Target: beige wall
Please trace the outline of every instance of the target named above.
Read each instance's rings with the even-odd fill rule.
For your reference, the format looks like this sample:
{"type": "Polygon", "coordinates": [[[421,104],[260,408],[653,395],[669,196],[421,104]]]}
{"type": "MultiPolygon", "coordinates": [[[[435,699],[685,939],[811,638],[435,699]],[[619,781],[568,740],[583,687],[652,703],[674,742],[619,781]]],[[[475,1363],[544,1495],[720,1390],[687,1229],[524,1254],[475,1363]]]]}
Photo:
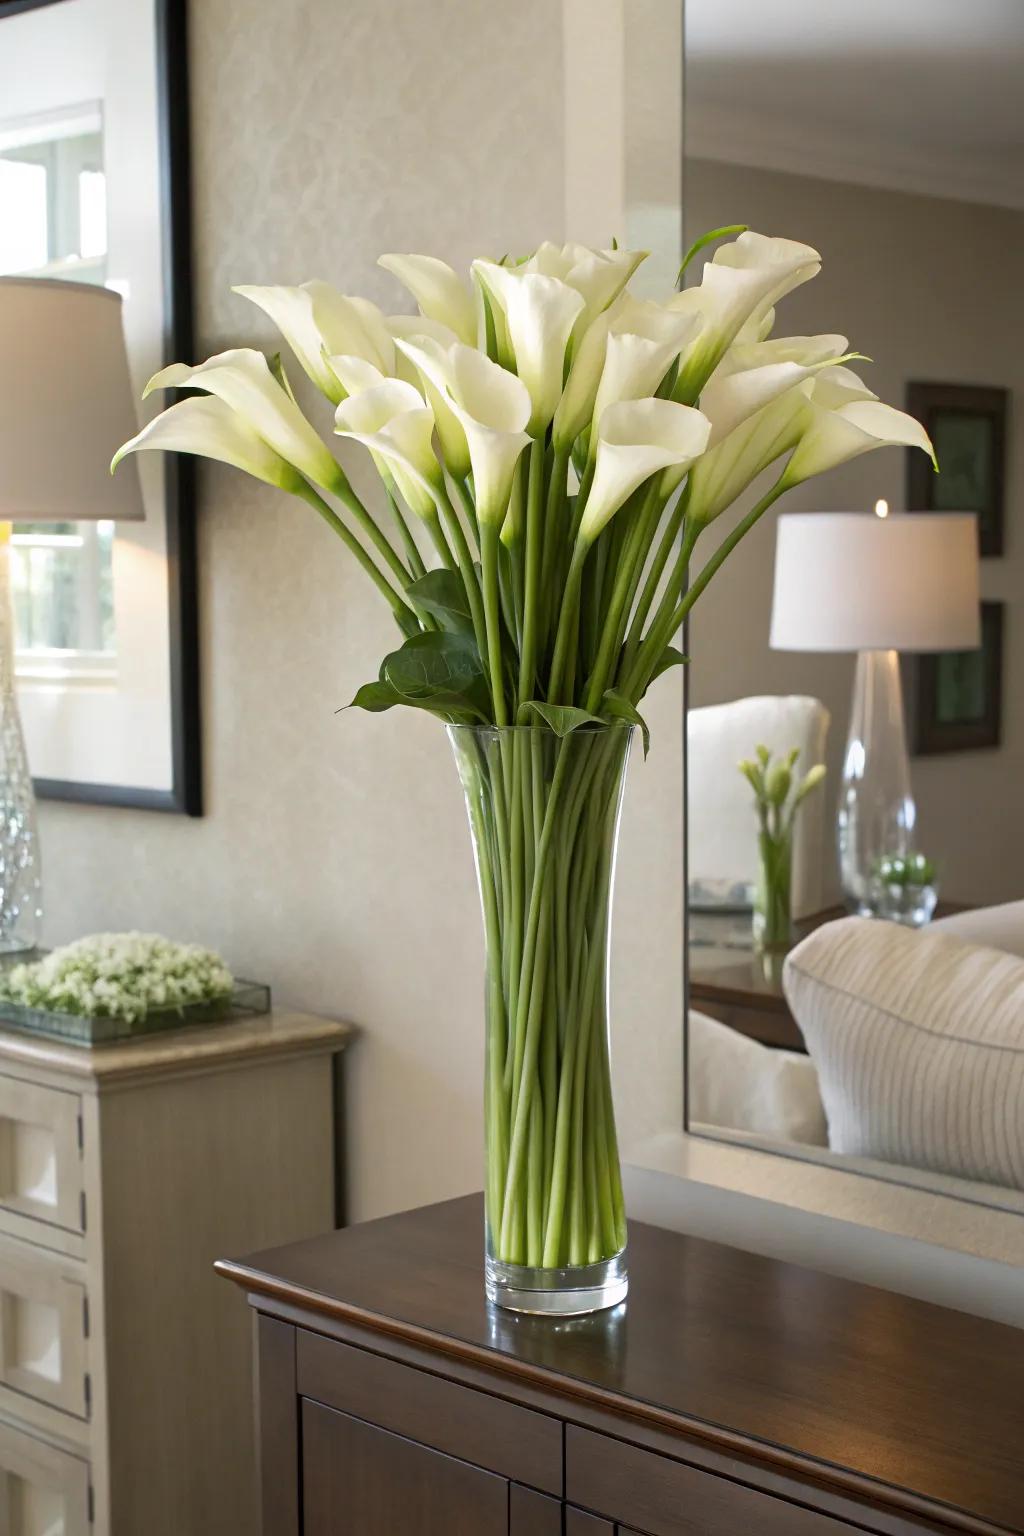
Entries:
{"type": "MultiPolygon", "coordinates": [[[[777,334],[844,331],[854,347],[876,361],[863,371],[883,399],[902,406],[907,379],[1008,386],[1012,392],[1006,512],[1006,555],[983,565],[983,595],[1006,600],[1003,746],[1000,750],[918,759],[912,764],[923,846],[938,857],[948,896],[982,903],[1024,896],[1024,508],[1019,504],[1024,478],[1024,354],[1020,294],[1024,270],[1024,215],[1007,210],[854,186],[710,161],[688,160],[685,209],[687,236],[731,222],[812,242],[824,255],[823,273],[780,305],[777,334]]],[[[853,658],[775,653],[768,650],[775,529],[771,513],[732,556],[696,611],[690,643],[692,701],[698,705],[756,693],[806,692],[821,697],[833,714],[829,762],[834,799],[848,717],[853,658]]],[[[903,453],[893,449],[862,458],[791,495],[786,509],[867,510],[882,495],[897,509],[905,505],[903,453]]]]}
{"type": "MultiPolygon", "coordinates": [[[[148,927],[217,945],[240,974],[270,980],[278,1000],[356,1021],[366,1033],[351,1055],[349,1126],[353,1214],[364,1217],[478,1187],[481,1179],[482,948],[468,837],[454,771],[440,726],[415,714],[337,714],[395,641],[383,607],[327,531],[303,508],[228,470],[203,466],[200,477],[200,554],[207,817],[197,820],[46,804],[42,811],[49,942],[103,927],[148,927]]],[[[565,224],[563,48],[559,7],[543,0],[496,8],[487,0],[357,0],[281,5],[278,0],[205,0],[191,7],[199,353],[272,337],[231,284],[325,278],[398,309],[400,292],[373,263],[382,250],[429,250],[458,262],[561,235],[565,224]]],[[[649,766],[637,764],[628,801],[618,907],[617,1013],[631,1054],[619,1049],[626,1116],[644,1121],[655,1089],[678,1119],[681,919],[680,689],[665,678],[649,719],[659,738],[649,766]]]]}

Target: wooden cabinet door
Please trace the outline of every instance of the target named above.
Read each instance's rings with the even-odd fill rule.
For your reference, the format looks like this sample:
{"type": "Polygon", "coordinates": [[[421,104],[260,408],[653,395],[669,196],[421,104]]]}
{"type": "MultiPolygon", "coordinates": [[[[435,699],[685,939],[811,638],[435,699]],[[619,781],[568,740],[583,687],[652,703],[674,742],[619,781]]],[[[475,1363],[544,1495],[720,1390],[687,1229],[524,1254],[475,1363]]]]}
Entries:
{"type": "Polygon", "coordinates": [[[509,1511],[509,1536],[563,1536],[563,1505],[559,1500],[513,1483],[510,1490],[509,1511]]]}
{"type": "Polygon", "coordinates": [[[305,1398],[302,1404],[303,1536],[442,1536],[509,1536],[509,1481],[305,1398]]]}
{"type": "Polygon", "coordinates": [[[614,1536],[615,1528],[611,1523],[592,1514],[575,1508],[567,1507],[565,1528],[566,1536],[614,1536]]]}

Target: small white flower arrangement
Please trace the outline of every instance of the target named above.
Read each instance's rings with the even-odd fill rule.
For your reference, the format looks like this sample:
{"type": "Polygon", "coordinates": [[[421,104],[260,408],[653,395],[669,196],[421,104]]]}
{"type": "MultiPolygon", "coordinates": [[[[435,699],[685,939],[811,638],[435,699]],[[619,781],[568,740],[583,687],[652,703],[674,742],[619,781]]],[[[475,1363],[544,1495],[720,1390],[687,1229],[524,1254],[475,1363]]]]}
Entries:
{"type": "Polygon", "coordinates": [[[112,1017],[135,1023],[153,1012],[213,1002],[230,996],[234,983],[232,975],[217,953],[197,945],[176,943],[157,935],[132,932],[92,935],[55,950],[39,960],[16,965],[0,975],[0,1000],[43,1011],[87,1017],[112,1017]]]}

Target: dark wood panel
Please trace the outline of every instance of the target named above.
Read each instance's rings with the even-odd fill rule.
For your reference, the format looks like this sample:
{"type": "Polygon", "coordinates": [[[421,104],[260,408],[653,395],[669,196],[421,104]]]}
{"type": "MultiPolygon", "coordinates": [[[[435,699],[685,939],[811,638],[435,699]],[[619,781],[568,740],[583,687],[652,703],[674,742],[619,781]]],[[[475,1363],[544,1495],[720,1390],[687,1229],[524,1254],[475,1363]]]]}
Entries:
{"type": "Polygon", "coordinates": [[[614,1518],[634,1521],[655,1536],[735,1536],[740,1530],[761,1536],[856,1536],[851,1526],[672,1460],[570,1425],[566,1437],[566,1484],[568,1497],[614,1518]]]}
{"type": "Polygon", "coordinates": [[[639,1224],[630,1225],[630,1296],[627,1307],[560,1330],[541,1319],[505,1315],[487,1306],[483,1293],[481,1198],[472,1197],[337,1232],[220,1268],[256,1294],[263,1308],[291,1307],[306,1320],[333,1319],[375,1339],[382,1352],[408,1346],[436,1360],[438,1371],[463,1367],[519,1390],[614,1419],[626,1412],[636,1432],[687,1442],[699,1454],[744,1462],[743,1480],[790,1478],[815,1485],[814,1499],[846,1499],[953,1531],[1024,1533],[1024,1468],[1019,1431],[1024,1385],[1024,1332],[802,1268],[639,1224]]]}
{"type": "Polygon", "coordinates": [[[585,1511],[568,1507],[566,1511],[566,1536],[615,1536],[615,1528],[613,1524],[585,1511]]]}
{"type": "Polygon", "coordinates": [[[509,1478],[559,1496],[563,1493],[563,1426],[557,1420],[376,1355],[306,1332],[298,1333],[297,1370],[299,1393],[509,1478]]]}
{"type": "Polygon", "coordinates": [[[310,1401],[302,1401],[303,1481],[303,1536],[428,1536],[508,1536],[509,1487],[504,1479],[310,1401]]]}
{"type": "Polygon", "coordinates": [[[295,1330],[292,1326],[265,1316],[258,1316],[256,1323],[255,1373],[257,1442],[263,1519],[261,1536],[300,1536],[298,1428],[299,1402],[296,1389],[295,1349],[295,1330]]]}
{"type": "Polygon", "coordinates": [[[509,1510],[509,1536],[563,1536],[563,1505],[559,1500],[513,1483],[510,1491],[509,1510]]]}

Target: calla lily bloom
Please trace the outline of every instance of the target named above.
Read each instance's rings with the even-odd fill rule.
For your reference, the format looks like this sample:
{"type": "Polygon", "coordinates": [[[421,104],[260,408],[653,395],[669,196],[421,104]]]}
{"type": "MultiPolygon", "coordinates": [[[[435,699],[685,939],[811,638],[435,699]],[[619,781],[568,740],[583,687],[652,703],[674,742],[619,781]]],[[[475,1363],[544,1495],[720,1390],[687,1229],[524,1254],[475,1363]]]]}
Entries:
{"type": "MultiPolygon", "coordinates": [[[[827,358],[804,365],[794,360],[772,362],[724,374],[720,368],[701,392],[700,407],[712,422],[710,446],[714,447],[746,419],[776,398],[804,380],[834,367],[837,360],[827,358]]],[[[845,361],[846,354],[837,361],[845,361]]]]}
{"type": "MultiPolygon", "coordinates": [[[[457,344],[447,350],[423,337],[419,343],[398,341],[398,348],[417,365],[426,387],[437,391],[463,435],[473,477],[477,516],[480,523],[500,526],[507,510],[515,467],[530,438],[526,429],[531,413],[531,398],[523,382],[475,349],[457,344]]],[[[448,449],[444,445],[444,430],[439,416],[438,429],[446,462],[450,463],[448,449]]]]}
{"type": "Polygon", "coordinates": [[[453,339],[447,342],[421,332],[407,339],[396,335],[396,348],[398,355],[413,375],[412,382],[418,382],[432,410],[445,464],[453,476],[463,480],[470,472],[471,462],[465,431],[452,406],[448,393],[452,379],[451,355],[454,347],[461,344],[453,339]]]}
{"type": "Polygon", "coordinates": [[[327,361],[343,392],[339,399],[338,404],[348,397],[359,395],[388,382],[387,377],[372,363],[361,357],[349,355],[331,355],[327,361]]]}
{"type": "Polygon", "coordinates": [[[821,259],[816,249],[798,242],[762,236],[748,231],[718,249],[712,262],[705,263],[701,285],[685,290],[669,302],[669,308],[701,316],[702,326],[698,337],[681,361],[675,397],[682,400],[696,397],[741,330],[760,335],[760,325],[778,300],[820,271],[821,259]]]}
{"type": "Polygon", "coordinates": [[[590,326],[581,341],[554,419],[554,439],[557,447],[567,448],[592,420],[596,427],[604,407],[619,400],[641,398],[654,392],[684,346],[692,340],[700,325],[699,317],[676,312],[654,302],[636,300],[625,294],[590,326]]]}
{"type": "Polygon", "coordinates": [[[336,377],[326,363],[325,353],[360,355],[388,375],[394,370],[394,351],[389,332],[379,309],[365,299],[343,295],[326,282],[311,281],[297,287],[279,286],[238,286],[233,291],[251,300],[274,321],[312,382],[336,405],[342,397],[336,377]]]}
{"type": "Polygon", "coordinates": [[[436,495],[443,487],[443,475],[432,446],[434,421],[432,413],[414,386],[396,380],[389,380],[350,397],[338,406],[335,418],[335,432],[360,442],[387,465],[411,510],[420,518],[436,517],[436,495]]]}
{"type": "Polygon", "coordinates": [[[151,449],[189,453],[219,461],[240,469],[269,484],[293,493],[303,484],[298,472],[266,443],[236,411],[215,396],[194,396],[172,405],[152,420],[133,438],[117,450],[111,465],[111,473],[128,453],[151,449]]]}
{"type": "Polygon", "coordinates": [[[805,379],[750,415],[704,454],[691,470],[687,488],[687,516],[694,523],[709,523],[734,502],[765,469],[795,446],[811,414],[810,400],[815,381],[805,379]]]}
{"type": "Polygon", "coordinates": [[[574,327],[574,337],[579,340],[594,320],[616,300],[637,268],[647,256],[649,252],[614,249],[597,250],[572,242],[559,246],[551,242],[543,242],[519,269],[559,279],[580,293],[584,300],[584,307],[574,327]]]}
{"type": "Polygon", "coordinates": [[[916,419],[877,400],[856,400],[829,411],[812,400],[810,420],[784,472],[783,485],[790,487],[874,449],[886,446],[914,447],[923,450],[935,462],[934,448],[925,429],[916,419]]]}
{"type": "Polygon", "coordinates": [[[174,363],[153,376],[145,388],[144,397],[157,389],[191,387],[209,391],[242,417],[269,447],[321,487],[334,491],[347,486],[343,472],[297,404],[272,374],[265,355],[252,349],[235,349],[216,355],[197,367],[174,363]]]}
{"type": "Polygon", "coordinates": [[[580,526],[580,543],[591,544],[611,518],[640,485],[656,473],[672,466],[682,474],[705,450],[711,425],[701,411],[669,401],[654,398],[616,403],[608,407],[601,418],[598,435],[595,470],[580,526]]]}
{"type": "Polygon", "coordinates": [[[435,257],[413,254],[385,254],[378,259],[378,265],[391,272],[412,294],[424,316],[449,328],[462,343],[471,346],[475,344],[477,332],[476,303],[471,289],[451,266],[435,257]]]}
{"type": "Polygon", "coordinates": [[[543,433],[551,421],[562,393],[566,353],[573,328],[584,307],[584,297],[574,288],[556,278],[518,268],[509,268],[479,259],[473,263],[473,272],[504,315],[517,374],[529,390],[532,408],[528,431],[535,437],[543,433]]]}

